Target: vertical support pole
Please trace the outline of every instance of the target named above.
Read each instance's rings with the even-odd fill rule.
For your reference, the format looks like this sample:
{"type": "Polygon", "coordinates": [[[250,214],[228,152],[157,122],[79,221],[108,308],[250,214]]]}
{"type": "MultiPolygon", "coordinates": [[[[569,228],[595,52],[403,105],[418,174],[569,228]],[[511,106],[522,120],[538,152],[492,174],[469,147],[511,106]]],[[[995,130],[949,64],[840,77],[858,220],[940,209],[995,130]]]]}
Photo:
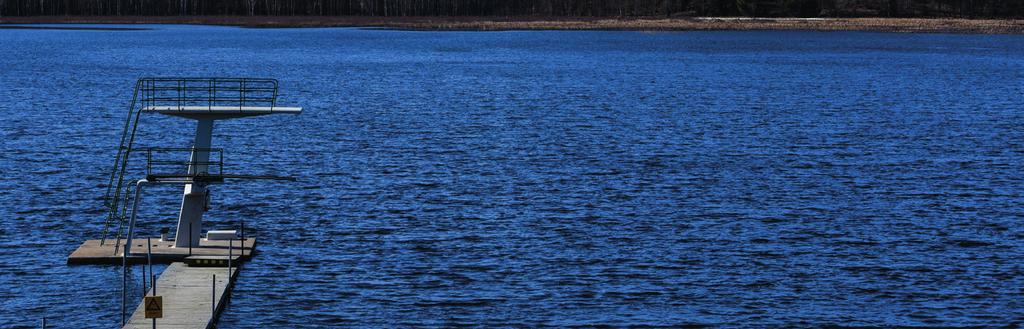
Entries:
{"type": "Polygon", "coordinates": [[[230,285],[231,281],[233,277],[232,267],[233,247],[233,239],[230,239],[229,242],[228,273],[228,284],[230,285]]]}
{"type": "Polygon", "coordinates": [[[45,317],[43,317],[41,323],[42,321],[42,329],[47,329],[47,321],[45,317]]]}
{"type": "MultiPolygon", "coordinates": [[[[176,234],[178,237],[187,236],[188,240],[176,239],[175,247],[199,246],[202,227],[202,216],[206,209],[206,184],[201,182],[185,184],[176,234]],[[190,233],[183,232],[188,228],[190,233]],[[189,224],[193,225],[189,229],[189,224]]],[[[196,133],[190,159],[188,173],[193,176],[207,173],[209,161],[214,120],[210,119],[197,119],[196,133]]]]}
{"type": "Polygon", "coordinates": [[[141,276],[142,278],[142,296],[145,296],[147,293],[147,280],[146,267],[142,266],[141,276]]]}
{"type": "Polygon", "coordinates": [[[215,317],[216,303],[216,276],[214,273],[212,279],[211,301],[211,319],[215,317]]]}
{"type": "MultiPolygon", "coordinates": [[[[147,264],[150,276],[151,276],[152,292],[153,296],[156,296],[156,280],[155,276],[152,271],[152,246],[151,237],[147,237],[146,241],[147,243],[147,264]]],[[[156,329],[156,318],[152,318],[152,329],[156,329]]],[[[143,268],[143,273],[145,273],[146,265],[143,268]]],[[[148,174],[151,169],[147,169],[147,176],[148,174]]],[[[144,293],[145,296],[145,290],[144,293]]]]}
{"type": "Polygon", "coordinates": [[[244,219],[241,219],[240,227],[241,235],[240,237],[241,241],[241,248],[240,259],[244,259],[245,255],[245,240],[246,242],[245,233],[245,225],[244,219]]]}
{"type": "Polygon", "coordinates": [[[122,281],[121,312],[121,316],[122,328],[126,323],[125,315],[126,309],[126,288],[127,290],[126,277],[127,273],[126,269],[127,261],[126,263],[127,253],[127,249],[122,255],[122,281]]]}
{"type": "MultiPolygon", "coordinates": [[[[153,276],[152,267],[151,246],[152,246],[150,237],[147,237],[147,259],[149,271],[150,275],[153,276]]],[[[156,295],[155,288],[155,276],[154,276],[152,281],[153,287],[153,293],[154,297],[156,295]]],[[[145,273],[145,266],[143,272],[145,273]]]]}
{"type": "MultiPolygon", "coordinates": [[[[157,282],[155,274],[153,271],[152,267],[152,263],[151,256],[148,255],[147,257],[149,260],[149,270],[150,280],[152,295],[156,297],[157,291],[157,282]]],[[[151,255],[151,250],[147,253],[151,255]]],[[[147,239],[147,244],[149,241],[149,239],[147,239]]]]}
{"type": "Polygon", "coordinates": [[[126,238],[126,242],[124,246],[124,254],[126,255],[130,253],[130,249],[133,242],[134,234],[134,228],[137,216],[139,203],[140,203],[142,187],[143,185],[148,183],[147,179],[143,179],[136,182],[136,191],[132,210],[132,214],[130,218],[127,237],[126,238]]]}

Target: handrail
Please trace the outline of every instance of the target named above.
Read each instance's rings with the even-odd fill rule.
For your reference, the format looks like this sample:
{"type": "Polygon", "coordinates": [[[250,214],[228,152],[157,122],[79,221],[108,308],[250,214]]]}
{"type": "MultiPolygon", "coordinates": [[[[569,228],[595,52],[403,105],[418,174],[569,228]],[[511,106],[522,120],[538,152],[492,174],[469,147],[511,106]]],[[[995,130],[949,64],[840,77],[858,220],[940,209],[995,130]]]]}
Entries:
{"type": "MultiPolygon", "coordinates": [[[[120,189],[122,182],[122,176],[117,175],[122,163],[122,157],[127,158],[130,147],[126,148],[125,143],[132,121],[133,113],[139,97],[140,87],[143,82],[138,80],[134,89],[132,101],[128,109],[128,114],[126,118],[113,168],[110,175],[106,191],[104,197],[105,207],[108,211],[108,216],[105,221],[101,239],[101,245],[105,244],[108,231],[111,223],[115,218],[120,189]],[[117,181],[115,186],[115,177],[117,181]],[[111,196],[112,191],[114,195],[111,196]]],[[[138,125],[136,120],[135,125],[138,125]]]]}
{"type": "Polygon", "coordinates": [[[155,175],[188,176],[222,175],[224,163],[223,148],[186,148],[164,147],[151,147],[145,149],[147,156],[146,177],[155,175]],[[194,155],[197,152],[216,153],[216,160],[198,161],[190,157],[188,160],[170,160],[154,159],[154,153],[158,154],[162,153],[167,154],[181,154],[187,152],[194,155]],[[183,168],[183,172],[172,172],[168,173],[158,172],[154,173],[154,166],[158,171],[162,169],[176,169],[183,168]],[[199,166],[205,166],[206,170],[202,172],[190,173],[188,168],[195,168],[199,166]]]}
{"type": "Polygon", "coordinates": [[[278,96],[278,83],[277,79],[255,78],[216,78],[146,78],[140,79],[142,86],[142,97],[141,102],[144,108],[156,106],[174,108],[181,110],[185,107],[207,107],[210,111],[214,107],[237,107],[240,111],[245,107],[269,107],[272,113],[278,96]]]}

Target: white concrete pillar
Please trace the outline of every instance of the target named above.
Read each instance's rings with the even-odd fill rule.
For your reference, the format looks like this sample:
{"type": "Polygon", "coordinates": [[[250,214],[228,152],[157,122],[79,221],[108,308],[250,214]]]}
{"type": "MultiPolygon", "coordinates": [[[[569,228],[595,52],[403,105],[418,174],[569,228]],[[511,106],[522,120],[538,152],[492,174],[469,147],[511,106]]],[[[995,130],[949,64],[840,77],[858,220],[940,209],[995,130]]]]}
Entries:
{"type": "MultiPolygon", "coordinates": [[[[206,194],[207,190],[205,184],[185,184],[184,191],[175,239],[175,247],[198,247],[201,239],[202,225],[202,217],[206,207],[206,194]],[[191,223],[191,233],[188,229],[191,223]]],[[[209,149],[211,145],[213,126],[213,119],[198,119],[196,132],[191,159],[192,163],[209,162],[209,151],[200,149],[209,149]]],[[[189,165],[189,174],[208,172],[207,165],[203,164],[189,165]]]]}

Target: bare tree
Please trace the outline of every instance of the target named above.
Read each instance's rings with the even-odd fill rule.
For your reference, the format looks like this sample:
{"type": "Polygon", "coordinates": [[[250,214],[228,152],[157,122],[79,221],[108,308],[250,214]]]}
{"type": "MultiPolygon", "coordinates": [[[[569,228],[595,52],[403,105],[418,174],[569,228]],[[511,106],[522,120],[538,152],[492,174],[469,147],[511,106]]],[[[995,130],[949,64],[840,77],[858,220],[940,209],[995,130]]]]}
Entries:
{"type": "Polygon", "coordinates": [[[248,6],[248,15],[250,16],[254,16],[255,14],[255,9],[257,1],[258,0],[246,0],[246,2],[248,6]]]}
{"type": "Polygon", "coordinates": [[[528,16],[536,15],[549,16],[669,16],[681,13],[704,16],[770,15],[775,16],[834,16],[843,15],[919,17],[923,16],[1024,18],[1024,0],[216,0],[0,0],[0,14],[8,16],[57,15],[257,15],[329,15],[378,16],[528,16]]]}

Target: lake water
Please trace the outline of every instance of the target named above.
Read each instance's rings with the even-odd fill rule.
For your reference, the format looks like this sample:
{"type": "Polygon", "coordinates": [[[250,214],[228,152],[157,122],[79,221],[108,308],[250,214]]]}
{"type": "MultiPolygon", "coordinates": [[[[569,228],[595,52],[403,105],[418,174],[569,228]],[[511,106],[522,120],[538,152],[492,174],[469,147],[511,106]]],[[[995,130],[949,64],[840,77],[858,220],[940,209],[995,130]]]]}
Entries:
{"type": "MultiPolygon", "coordinates": [[[[101,200],[135,79],[144,76],[247,76],[280,78],[283,105],[303,106],[305,114],[224,121],[215,132],[214,147],[225,147],[228,172],[294,174],[298,183],[250,182],[214,186],[207,222],[229,228],[242,219],[260,231],[260,252],[241,274],[220,328],[409,327],[529,327],[707,325],[717,326],[826,325],[991,326],[1024,323],[1024,51],[1023,36],[790,32],[422,32],[350,29],[249,29],[222,27],[153,26],[139,31],[0,30],[0,327],[37,327],[42,316],[60,328],[116,327],[120,320],[119,266],[65,266],[65,258],[82,240],[100,237],[104,215],[101,200]]],[[[181,190],[160,186],[147,191],[139,224],[142,235],[175,225],[181,190]]],[[[190,146],[192,121],[145,116],[136,146],[190,146]]]]}

